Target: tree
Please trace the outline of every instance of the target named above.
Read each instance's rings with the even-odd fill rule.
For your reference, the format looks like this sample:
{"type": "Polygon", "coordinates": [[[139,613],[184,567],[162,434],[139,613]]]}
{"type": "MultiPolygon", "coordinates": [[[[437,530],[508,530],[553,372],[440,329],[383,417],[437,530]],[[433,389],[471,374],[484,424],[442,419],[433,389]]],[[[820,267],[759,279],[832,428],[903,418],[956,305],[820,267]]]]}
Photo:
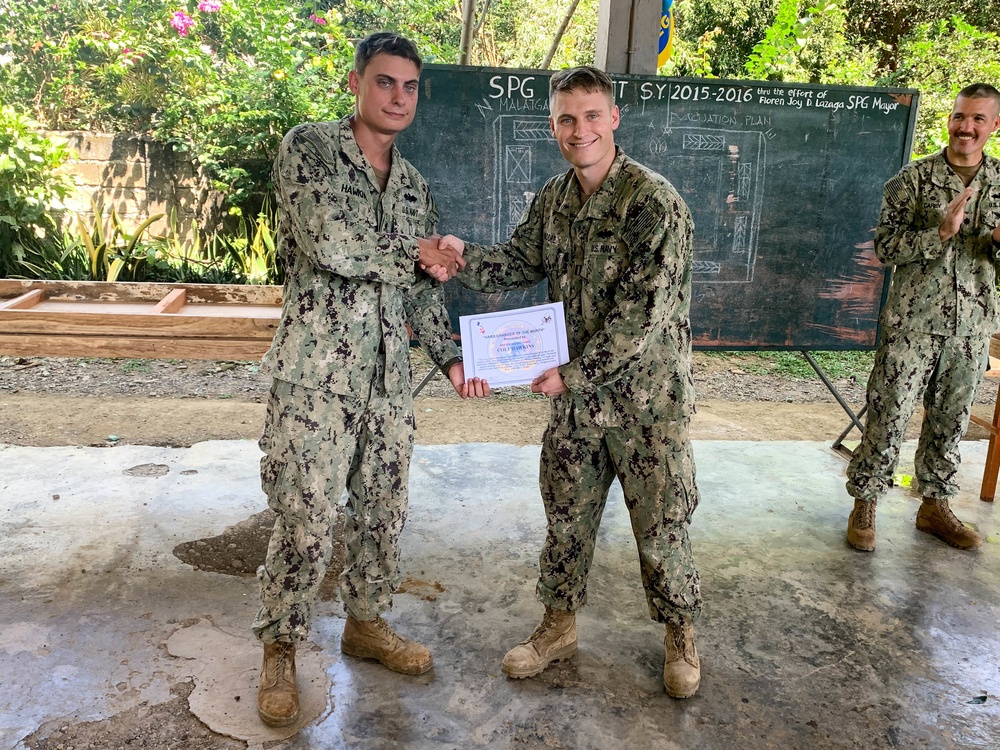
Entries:
{"type": "Polygon", "coordinates": [[[847,0],[847,31],[850,36],[864,40],[870,44],[881,45],[882,51],[878,64],[882,71],[893,71],[902,63],[901,48],[904,39],[923,24],[948,19],[955,15],[962,15],[968,23],[983,30],[1000,33],[1000,20],[996,0],[938,0],[931,4],[914,0],[847,0]]]}
{"type": "MultiPolygon", "coordinates": [[[[966,85],[977,82],[1000,82],[1000,35],[980,29],[957,16],[950,19],[921,23],[900,40],[900,64],[895,70],[879,79],[879,85],[913,87],[921,89],[921,100],[918,110],[917,133],[913,150],[916,156],[925,155],[942,148],[947,142],[946,120],[958,91],[966,85]]],[[[992,138],[986,151],[1000,157],[1000,146],[992,138]]]]}
{"type": "Polygon", "coordinates": [[[543,3],[532,0],[493,0],[490,12],[473,48],[473,63],[492,66],[535,68],[544,67],[559,68],[593,63],[595,56],[598,0],[580,0],[575,13],[567,14],[574,0],[547,0],[543,3]],[[568,15],[569,19],[558,45],[552,50],[553,43],[568,15]],[[549,65],[544,64],[550,51],[549,65]]]}
{"type": "Polygon", "coordinates": [[[808,8],[805,15],[798,17],[798,0],[781,0],[775,20],[768,29],[763,40],[756,45],[746,61],[745,70],[748,76],[755,79],[808,81],[813,83],[846,84],[870,83],[874,76],[876,66],[874,50],[864,44],[852,43],[845,35],[845,13],[835,0],[827,0],[821,5],[808,8]]]}

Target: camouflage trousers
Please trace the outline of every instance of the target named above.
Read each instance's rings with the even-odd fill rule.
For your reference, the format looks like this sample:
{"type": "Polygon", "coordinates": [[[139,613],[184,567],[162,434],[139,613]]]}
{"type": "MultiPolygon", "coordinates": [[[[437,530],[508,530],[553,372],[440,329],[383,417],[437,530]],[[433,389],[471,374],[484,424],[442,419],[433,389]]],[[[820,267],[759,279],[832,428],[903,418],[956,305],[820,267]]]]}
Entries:
{"type": "Polygon", "coordinates": [[[688,435],[688,420],[664,425],[569,431],[549,425],[543,440],[540,463],[540,487],[547,518],[547,535],[540,557],[540,575],[536,590],[540,602],[554,609],[575,611],[586,603],[588,577],[594,554],[597,533],[611,484],[617,475],[621,484],[639,554],[640,572],[651,617],[658,622],[678,624],[696,619],[702,607],[699,575],[693,560],[688,531],[689,521],[700,500],[695,481],[695,467],[688,435]]]}
{"type": "Polygon", "coordinates": [[[915,458],[916,489],[924,496],[946,500],[959,491],[955,479],[960,463],[959,443],[967,428],[976,391],[986,369],[989,337],[951,337],[887,328],[876,352],[874,365],[867,387],[867,419],[862,439],[849,464],[847,490],[855,499],[876,500],[888,490],[898,461],[900,447],[921,392],[925,411],[915,458]]]}
{"type": "Polygon", "coordinates": [[[341,597],[348,612],[359,620],[370,620],[390,608],[398,570],[398,539],[406,519],[408,474],[413,442],[413,407],[408,395],[391,400],[374,397],[365,403],[343,396],[275,380],[271,390],[261,448],[265,454],[261,462],[261,484],[277,517],[264,564],[258,570],[262,603],[252,629],[263,642],[303,640],[308,634],[315,597],[328,566],[332,548],[331,532],[339,503],[346,487],[345,530],[346,564],[339,580],[341,597]]]}

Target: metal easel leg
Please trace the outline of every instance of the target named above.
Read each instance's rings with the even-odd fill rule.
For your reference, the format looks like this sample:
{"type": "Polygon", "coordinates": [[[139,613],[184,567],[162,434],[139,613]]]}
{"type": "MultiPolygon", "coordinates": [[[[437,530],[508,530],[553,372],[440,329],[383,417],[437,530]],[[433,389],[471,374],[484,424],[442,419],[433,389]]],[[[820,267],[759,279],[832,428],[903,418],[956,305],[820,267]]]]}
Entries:
{"type": "Polygon", "coordinates": [[[799,350],[843,409],[850,416],[851,422],[832,444],[832,449],[849,459],[853,454],[852,450],[843,445],[843,441],[851,431],[855,428],[863,432],[864,424],[861,420],[867,409],[867,404],[856,414],[824,372],[818,363],[807,350],[799,350]]]}
{"type": "Polygon", "coordinates": [[[412,393],[412,397],[416,398],[424,387],[429,383],[440,370],[436,365],[431,368],[414,388],[412,393]]]}

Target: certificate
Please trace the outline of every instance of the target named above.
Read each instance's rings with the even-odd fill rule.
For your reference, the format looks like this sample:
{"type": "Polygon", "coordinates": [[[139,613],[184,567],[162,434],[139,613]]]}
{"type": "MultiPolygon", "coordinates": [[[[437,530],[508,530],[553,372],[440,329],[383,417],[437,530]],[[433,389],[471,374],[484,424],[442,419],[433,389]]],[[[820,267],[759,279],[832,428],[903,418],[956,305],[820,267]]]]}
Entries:
{"type": "Polygon", "coordinates": [[[536,306],[480,315],[459,316],[463,359],[466,378],[476,377],[486,380],[492,388],[528,384],[545,370],[569,362],[563,303],[559,301],[536,306]]]}

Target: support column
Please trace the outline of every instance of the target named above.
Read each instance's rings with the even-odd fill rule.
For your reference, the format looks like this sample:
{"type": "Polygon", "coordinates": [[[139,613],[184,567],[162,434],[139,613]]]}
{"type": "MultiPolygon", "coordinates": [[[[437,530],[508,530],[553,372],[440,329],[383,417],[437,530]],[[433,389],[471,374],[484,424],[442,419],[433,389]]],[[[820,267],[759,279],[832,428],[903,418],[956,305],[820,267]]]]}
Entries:
{"type": "Polygon", "coordinates": [[[662,0],[601,0],[599,8],[599,19],[596,43],[595,66],[608,73],[649,75],[656,73],[662,0]]]}

